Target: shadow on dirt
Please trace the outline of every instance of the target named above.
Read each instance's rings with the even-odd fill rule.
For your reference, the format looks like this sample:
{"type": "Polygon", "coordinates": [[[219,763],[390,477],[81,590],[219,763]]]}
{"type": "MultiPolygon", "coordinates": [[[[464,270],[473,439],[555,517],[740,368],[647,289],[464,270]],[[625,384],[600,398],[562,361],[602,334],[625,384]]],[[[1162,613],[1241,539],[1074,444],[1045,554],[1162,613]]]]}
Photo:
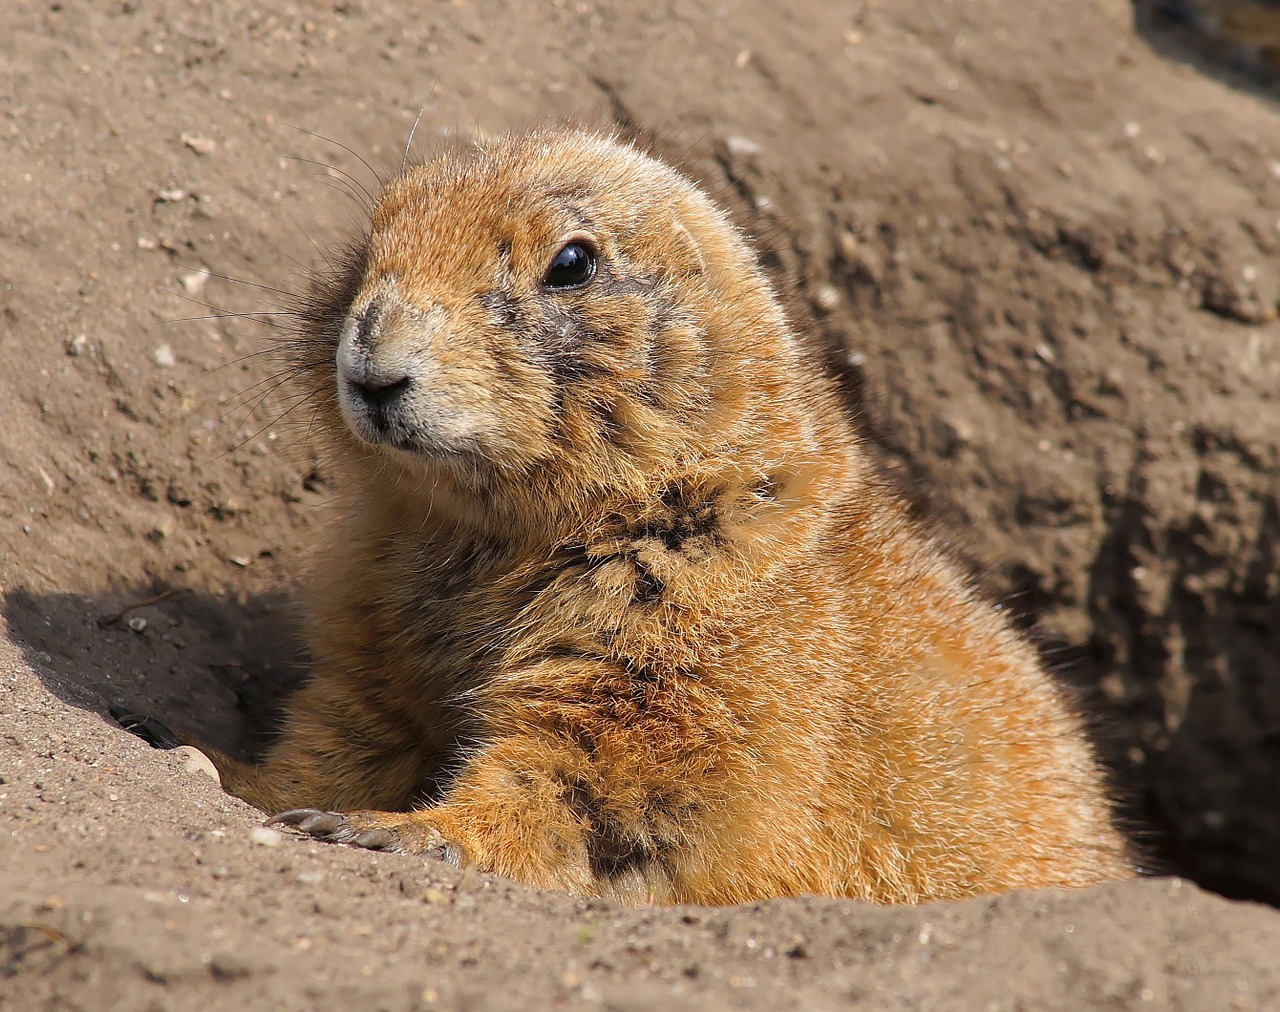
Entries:
{"type": "Polygon", "coordinates": [[[280,699],[305,678],[305,654],[282,594],[270,594],[237,599],[177,588],[142,588],[93,596],[71,593],[38,595],[20,587],[7,593],[3,606],[10,633],[48,689],[67,704],[103,714],[113,705],[158,718],[242,759],[258,755],[273,728],[280,699]]]}

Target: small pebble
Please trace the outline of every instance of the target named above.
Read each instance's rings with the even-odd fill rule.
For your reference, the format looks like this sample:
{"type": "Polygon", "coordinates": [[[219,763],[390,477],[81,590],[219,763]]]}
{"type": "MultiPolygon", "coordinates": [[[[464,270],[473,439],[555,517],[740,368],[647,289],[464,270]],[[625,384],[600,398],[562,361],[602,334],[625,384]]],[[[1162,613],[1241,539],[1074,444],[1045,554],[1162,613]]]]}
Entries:
{"type": "Polygon", "coordinates": [[[277,847],[283,840],[283,835],[269,827],[259,826],[252,828],[249,832],[249,840],[256,845],[266,847],[277,847]]]}
{"type": "Polygon", "coordinates": [[[207,271],[201,270],[196,270],[179,275],[179,281],[184,291],[189,294],[196,295],[200,293],[204,287],[208,279],[209,275],[207,271]]]}
{"type": "Polygon", "coordinates": [[[442,906],[448,906],[453,904],[453,898],[442,890],[432,887],[425,889],[422,897],[425,902],[431,905],[442,906]]]}
{"type": "Polygon", "coordinates": [[[176,363],[176,359],[170,345],[166,343],[156,347],[153,353],[153,358],[157,365],[164,367],[171,367],[176,363]]]}
{"type": "Polygon", "coordinates": [[[210,138],[202,135],[184,132],[180,138],[183,144],[199,155],[205,156],[210,154],[216,149],[216,142],[210,138]]]}
{"type": "Polygon", "coordinates": [[[175,755],[180,761],[183,769],[190,773],[199,773],[209,777],[220,786],[221,782],[217,769],[207,755],[193,746],[183,745],[174,750],[175,755]]]}

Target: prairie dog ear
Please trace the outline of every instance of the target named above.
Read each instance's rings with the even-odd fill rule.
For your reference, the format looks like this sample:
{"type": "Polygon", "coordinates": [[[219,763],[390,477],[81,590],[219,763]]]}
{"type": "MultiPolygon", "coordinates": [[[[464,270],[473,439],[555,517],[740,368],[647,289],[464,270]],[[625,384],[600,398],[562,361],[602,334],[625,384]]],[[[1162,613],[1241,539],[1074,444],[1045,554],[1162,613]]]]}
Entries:
{"type": "Polygon", "coordinates": [[[672,224],[673,247],[669,267],[671,273],[681,277],[698,276],[704,274],[707,267],[701,247],[678,214],[673,215],[672,224]]]}

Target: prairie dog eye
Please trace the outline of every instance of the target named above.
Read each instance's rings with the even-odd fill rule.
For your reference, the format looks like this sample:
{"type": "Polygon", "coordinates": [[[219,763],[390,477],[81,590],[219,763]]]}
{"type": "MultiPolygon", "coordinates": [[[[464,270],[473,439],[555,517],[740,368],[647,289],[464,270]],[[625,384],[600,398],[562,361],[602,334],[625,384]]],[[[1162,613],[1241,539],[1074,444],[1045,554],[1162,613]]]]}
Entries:
{"type": "Polygon", "coordinates": [[[594,249],[586,240],[572,240],[564,245],[553,259],[542,281],[544,287],[552,289],[569,289],[581,287],[587,284],[595,274],[597,257],[594,249]]]}

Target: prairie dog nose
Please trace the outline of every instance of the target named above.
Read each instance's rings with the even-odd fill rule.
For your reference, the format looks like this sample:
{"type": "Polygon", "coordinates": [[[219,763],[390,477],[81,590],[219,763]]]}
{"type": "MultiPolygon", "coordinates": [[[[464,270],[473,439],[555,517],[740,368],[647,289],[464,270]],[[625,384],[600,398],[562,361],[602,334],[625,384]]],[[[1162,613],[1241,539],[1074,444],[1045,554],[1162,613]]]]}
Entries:
{"type": "Polygon", "coordinates": [[[375,381],[361,381],[348,378],[347,381],[352,395],[360,399],[368,407],[383,412],[393,407],[403,394],[409,390],[412,381],[408,375],[403,375],[398,378],[380,378],[375,381]]]}
{"type": "Polygon", "coordinates": [[[340,402],[349,424],[366,439],[379,440],[396,425],[410,409],[425,329],[423,314],[403,303],[393,290],[384,289],[373,297],[366,306],[351,313],[343,326],[336,358],[340,402]]]}
{"type": "Polygon", "coordinates": [[[389,408],[413,386],[414,348],[414,332],[422,327],[417,313],[389,292],[383,292],[372,300],[363,310],[348,317],[341,336],[337,358],[339,379],[347,395],[373,408],[389,408]]]}
{"type": "Polygon", "coordinates": [[[373,411],[377,416],[392,408],[409,391],[413,382],[407,362],[402,355],[389,354],[375,355],[354,344],[344,341],[338,356],[338,372],[343,395],[373,411]]]}
{"type": "Polygon", "coordinates": [[[350,393],[372,404],[385,403],[397,393],[408,389],[412,382],[408,365],[403,356],[385,354],[376,356],[357,346],[347,346],[345,342],[338,355],[338,369],[340,380],[350,393]]]}

